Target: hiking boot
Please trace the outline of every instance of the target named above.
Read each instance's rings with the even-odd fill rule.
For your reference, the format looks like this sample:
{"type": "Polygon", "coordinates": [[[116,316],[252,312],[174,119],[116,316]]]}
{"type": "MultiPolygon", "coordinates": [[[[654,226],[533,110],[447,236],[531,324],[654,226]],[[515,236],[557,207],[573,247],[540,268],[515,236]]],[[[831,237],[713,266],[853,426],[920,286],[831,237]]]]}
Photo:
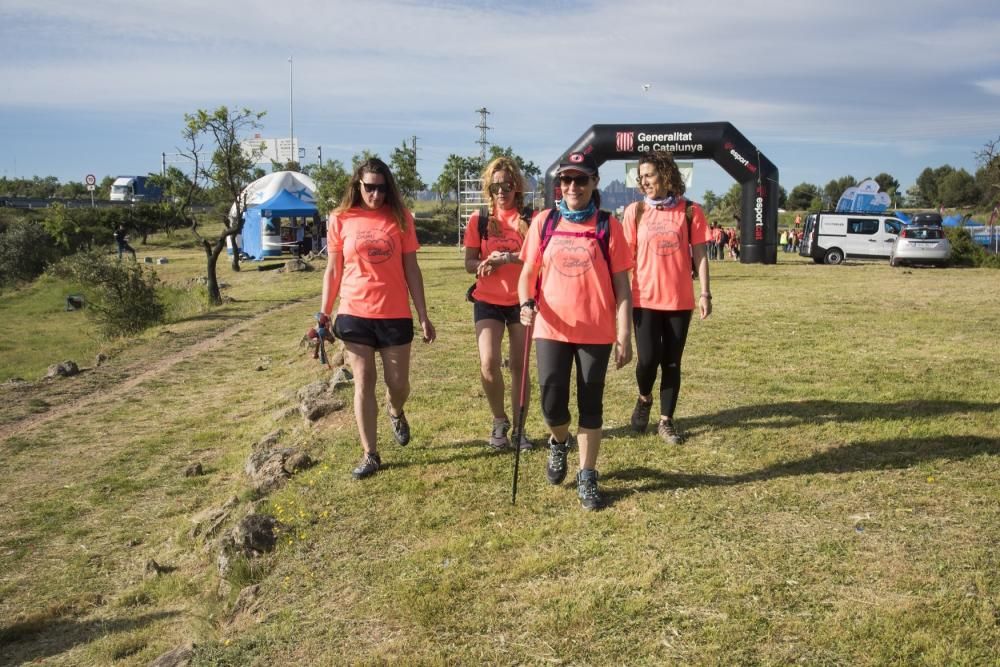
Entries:
{"type": "Polygon", "coordinates": [[[399,415],[394,417],[389,410],[389,416],[391,423],[394,438],[400,446],[406,446],[410,440],[410,428],[404,412],[401,411],[399,415]]]}
{"type": "Polygon", "coordinates": [[[567,458],[568,442],[560,443],[556,442],[554,436],[550,436],[549,441],[549,452],[546,469],[546,473],[549,483],[554,485],[559,484],[564,481],[567,473],[567,458]]]}
{"type": "Polygon", "coordinates": [[[497,451],[505,451],[511,447],[511,442],[507,435],[511,427],[510,423],[505,417],[501,420],[494,419],[492,431],[488,443],[489,447],[497,451]]]}
{"type": "Polygon", "coordinates": [[[645,433],[647,429],[652,405],[652,400],[646,402],[638,397],[635,407],[631,416],[631,429],[637,433],[645,433]]]}
{"type": "Polygon", "coordinates": [[[576,476],[578,487],[578,495],[583,509],[590,511],[599,509],[602,505],[602,499],[598,490],[598,472],[595,470],[581,469],[576,476]]]}
{"type": "Polygon", "coordinates": [[[668,444],[672,444],[674,445],[681,444],[682,438],[676,429],[673,420],[670,418],[661,418],[658,424],[657,431],[660,438],[668,444]]]}
{"type": "Polygon", "coordinates": [[[352,471],[352,475],[355,479],[359,480],[370,476],[379,470],[381,463],[380,456],[376,453],[369,454],[365,453],[358,465],[352,471]]]}
{"type": "Polygon", "coordinates": [[[527,437],[525,433],[521,433],[513,432],[511,438],[512,443],[522,451],[529,451],[534,449],[534,443],[527,437]]]}

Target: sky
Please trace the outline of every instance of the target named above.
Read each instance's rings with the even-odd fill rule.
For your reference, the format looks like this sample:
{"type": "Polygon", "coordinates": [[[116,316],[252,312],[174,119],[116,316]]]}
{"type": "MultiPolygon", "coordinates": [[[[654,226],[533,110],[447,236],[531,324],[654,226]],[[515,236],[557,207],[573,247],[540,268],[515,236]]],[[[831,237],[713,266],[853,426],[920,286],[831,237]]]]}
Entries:
{"type": "MultiPolygon", "coordinates": [[[[186,113],[223,106],[264,111],[262,137],[288,137],[290,124],[311,163],[322,145],[323,157],[349,165],[352,156],[367,148],[387,159],[393,149],[416,135],[420,174],[426,183],[435,181],[448,154],[478,154],[478,108],[489,109],[487,141],[512,149],[544,170],[592,124],[730,122],[779,168],[780,184],[788,191],[803,181],[819,185],[848,174],[860,179],[888,171],[907,188],[924,168],[945,165],[976,171],[975,152],[1000,134],[1000,5],[996,0],[936,2],[922,0],[699,2],[665,0],[525,2],[380,0],[275,2],[218,0],[118,1],[4,0],[0,5],[0,177],[56,176],[62,181],[160,171],[162,152],[174,165],[186,113]]],[[[724,194],[734,181],[712,161],[697,161],[690,195],[699,200],[707,189],[724,194]]],[[[601,168],[602,181],[624,178],[624,164],[611,162],[601,168]]]]}

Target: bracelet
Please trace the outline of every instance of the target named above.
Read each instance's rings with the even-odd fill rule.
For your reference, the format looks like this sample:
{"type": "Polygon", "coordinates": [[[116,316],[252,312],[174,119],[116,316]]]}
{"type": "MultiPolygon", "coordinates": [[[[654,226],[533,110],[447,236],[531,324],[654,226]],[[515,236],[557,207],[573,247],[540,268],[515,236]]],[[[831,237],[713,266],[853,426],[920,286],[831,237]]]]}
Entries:
{"type": "Polygon", "coordinates": [[[700,296],[709,300],[712,300],[712,296],[711,293],[702,292],[700,296]]]}
{"type": "Polygon", "coordinates": [[[528,299],[520,305],[521,309],[528,308],[533,310],[536,306],[536,303],[534,299],[528,299]]]}

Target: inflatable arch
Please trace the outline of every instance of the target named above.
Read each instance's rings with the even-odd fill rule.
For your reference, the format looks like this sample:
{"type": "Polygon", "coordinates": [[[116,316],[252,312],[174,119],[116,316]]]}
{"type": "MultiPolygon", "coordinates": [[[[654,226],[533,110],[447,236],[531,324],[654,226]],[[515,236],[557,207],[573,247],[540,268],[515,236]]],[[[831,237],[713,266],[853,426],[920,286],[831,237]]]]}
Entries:
{"type": "Polygon", "coordinates": [[[714,123],[602,125],[593,125],[547,169],[545,181],[545,204],[550,208],[559,194],[554,175],[557,167],[570,153],[591,153],[599,165],[609,160],[634,160],[651,151],[668,150],[678,159],[712,159],[743,186],[740,211],[741,263],[775,264],[777,259],[778,169],[730,123],[714,123]]]}

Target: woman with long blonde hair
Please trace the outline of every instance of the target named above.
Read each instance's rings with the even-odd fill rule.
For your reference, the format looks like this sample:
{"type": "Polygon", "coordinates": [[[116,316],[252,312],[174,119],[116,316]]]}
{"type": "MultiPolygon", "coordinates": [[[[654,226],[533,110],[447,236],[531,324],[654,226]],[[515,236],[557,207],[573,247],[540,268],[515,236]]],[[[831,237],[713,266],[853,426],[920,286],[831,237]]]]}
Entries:
{"type": "Polygon", "coordinates": [[[532,449],[532,443],[523,432],[508,435],[512,423],[519,424],[518,390],[521,384],[525,330],[519,319],[517,285],[522,263],[519,254],[530,220],[530,212],[524,209],[524,178],[515,161],[508,157],[502,156],[491,161],[482,172],[483,201],[490,203],[471,215],[464,238],[466,271],[477,276],[476,284],[470,294],[474,304],[474,321],[480,361],[480,378],[493,418],[492,428],[488,441],[490,447],[499,451],[515,446],[523,450],[532,449]],[[507,412],[505,405],[505,382],[501,366],[501,346],[505,329],[509,335],[509,353],[511,376],[510,394],[511,412],[507,412]]]}

